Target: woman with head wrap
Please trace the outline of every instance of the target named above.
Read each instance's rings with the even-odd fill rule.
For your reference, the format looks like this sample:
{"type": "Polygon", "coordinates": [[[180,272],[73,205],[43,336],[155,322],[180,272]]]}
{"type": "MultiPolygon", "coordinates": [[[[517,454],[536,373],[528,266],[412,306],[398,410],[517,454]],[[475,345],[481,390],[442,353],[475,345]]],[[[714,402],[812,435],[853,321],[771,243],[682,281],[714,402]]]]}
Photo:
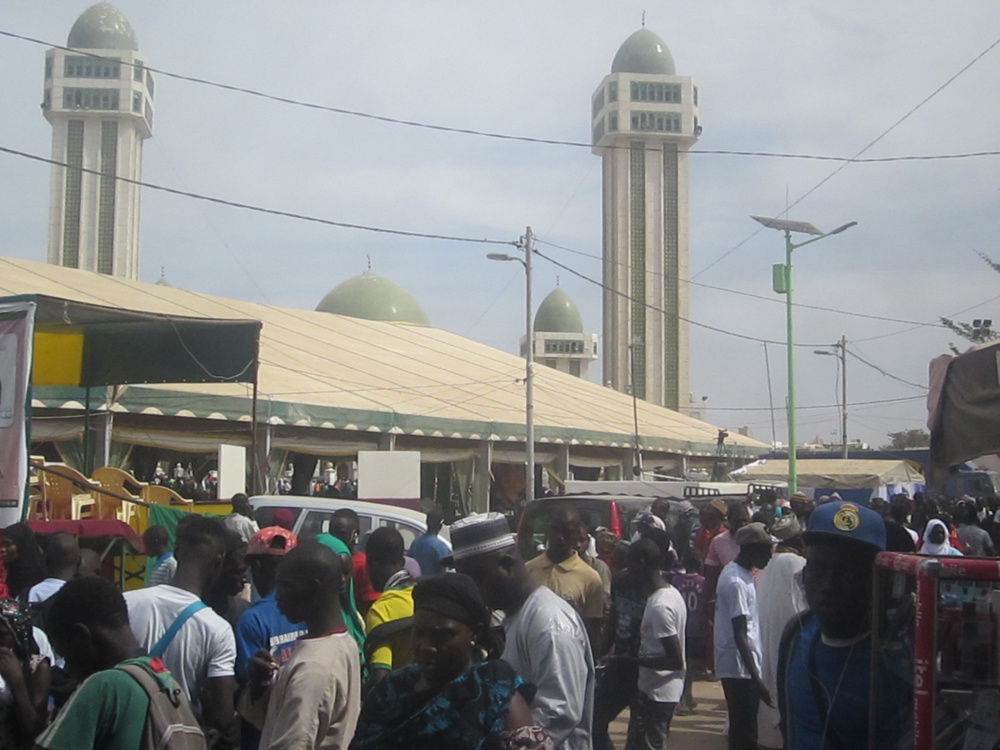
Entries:
{"type": "Polygon", "coordinates": [[[388,674],[364,700],[351,750],[513,750],[552,750],[552,739],[535,724],[522,693],[529,688],[505,661],[480,661],[489,626],[490,614],[475,583],[464,574],[444,573],[420,579],[413,589],[414,617],[412,629],[417,663],[388,674]]]}
{"type": "Polygon", "coordinates": [[[48,659],[39,655],[30,620],[17,602],[12,600],[0,601],[0,748],[30,748],[36,735],[44,729],[51,677],[48,659]]]}
{"type": "Polygon", "coordinates": [[[918,553],[923,555],[936,556],[962,556],[963,553],[956,549],[950,544],[948,528],[944,521],[937,519],[931,519],[927,524],[923,536],[923,542],[918,553]]]}
{"type": "Polygon", "coordinates": [[[326,546],[339,556],[344,566],[344,580],[347,585],[340,595],[341,608],[344,620],[350,634],[358,644],[359,654],[363,654],[365,638],[365,626],[356,606],[352,574],[353,566],[351,551],[344,542],[328,533],[320,533],[315,537],[315,541],[326,546]]]}
{"type": "Polygon", "coordinates": [[[0,553],[3,557],[7,572],[6,582],[10,598],[16,598],[47,577],[41,553],[34,534],[26,523],[20,522],[5,528],[0,536],[0,553]]]}

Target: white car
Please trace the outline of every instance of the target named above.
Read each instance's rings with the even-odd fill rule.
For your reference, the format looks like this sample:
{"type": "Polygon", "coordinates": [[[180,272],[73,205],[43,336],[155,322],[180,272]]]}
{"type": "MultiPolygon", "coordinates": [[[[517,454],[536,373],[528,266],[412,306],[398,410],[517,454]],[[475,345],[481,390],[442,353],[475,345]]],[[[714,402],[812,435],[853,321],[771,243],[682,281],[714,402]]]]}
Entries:
{"type": "MultiPolygon", "coordinates": [[[[415,539],[426,532],[426,517],[424,513],[391,505],[356,500],[280,495],[260,495],[249,498],[254,517],[260,528],[277,525],[289,528],[300,538],[310,539],[321,533],[329,533],[330,522],[334,513],[341,508],[350,508],[359,515],[359,538],[358,549],[363,551],[367,535],[376,528],[389,527],[397,529],[403,537],[404,549],[408,550],[415,539]]],[[[448,530],[445,526],[439,534],[443,539],[449,540],[448,530]]]]}

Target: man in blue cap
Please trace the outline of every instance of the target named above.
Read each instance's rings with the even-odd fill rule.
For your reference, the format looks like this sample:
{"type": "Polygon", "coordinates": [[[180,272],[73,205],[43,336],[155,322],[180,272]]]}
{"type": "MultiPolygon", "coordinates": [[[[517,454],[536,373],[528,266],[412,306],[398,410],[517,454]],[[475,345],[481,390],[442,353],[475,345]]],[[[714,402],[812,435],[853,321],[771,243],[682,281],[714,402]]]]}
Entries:
{"type": "Polygon", "coordinates": [[[870,705],[872,652],[871,615],[875,556],[887,545],[884,519],[868,508],[847,502],[830,502],[816,507],[804,536],[807,557],[802,580],[809,611],[798,614],[787,626],[779,651],[778,681],[779,703],[786,749],[801,750],[868,747],[869,715],[877,717],[876,747],[890,749],[901,745],[906,729],[911,686],[905,682],[905,665],[893,665],[879,655],[879,705],[873,713],[870,705]]]}

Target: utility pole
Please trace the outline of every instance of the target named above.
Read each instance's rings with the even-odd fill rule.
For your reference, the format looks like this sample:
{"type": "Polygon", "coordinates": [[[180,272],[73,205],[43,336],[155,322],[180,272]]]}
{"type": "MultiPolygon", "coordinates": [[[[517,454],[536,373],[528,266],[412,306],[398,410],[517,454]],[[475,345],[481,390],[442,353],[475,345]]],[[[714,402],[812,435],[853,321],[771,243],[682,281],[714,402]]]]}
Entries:
{"type": "Polygon", "coordinates": [[[836,349],[836,353],[824,350],[814,350],[814,354],[826,356],[837,356],[840,361],[841,383],[841,458],[846,460],[849,456],[847,430],[847,395],[846,346],[847,342],[846,336],[842,336],[839,341],[830,346],[836,349]]]}
{"type": "Polygon", "coordinates": [[[842,424],[841,429],[842,451],[842,459],[848,459],[849,455],[848,446],[848,417],[846,355],[846,345],[847,343],[846,336],[842,336],[837,345],[841,362],[842,392],[842,424]]]}
{"type": "Polygon", "coordinates": [[[525,236],[526,308],[526,329],[527,341],[526,364],[526,401],[525,405],[526,427],[526,473],[525,504],[531,503],[535,498],[535,465],[534,442],[534,403],[533,394],[534,334],[532,308],[533,233],[530,226],[527,226],[525,236]]]}

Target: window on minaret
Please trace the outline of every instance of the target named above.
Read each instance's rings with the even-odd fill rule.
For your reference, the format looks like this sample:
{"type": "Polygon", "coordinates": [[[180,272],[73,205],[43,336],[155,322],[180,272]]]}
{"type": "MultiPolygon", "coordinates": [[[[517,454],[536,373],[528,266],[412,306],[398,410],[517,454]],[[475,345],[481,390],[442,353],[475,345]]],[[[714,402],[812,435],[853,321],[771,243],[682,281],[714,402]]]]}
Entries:
{"type": "Polygon", "coordinates": [[[616,81],[611,81],[613,82],[609,82],[608,89],[608,101],[613,102],[617,101],[618,97],[618,85],[616,81]]]}
{"type": "Polygon", "coordinates": [[[52,76],[53,62],[53,58],[50,56],[46,57],[45,64],[45,79],[47,80],[51,78],[52,76]]]}
{"type": "Polygon", "coordinates": [[[144,63],[139,60],[135,60],[133,67],[133,80],[139,82],[143,82],[144,72],[144,63]]]}
{"type": "Polygon", "coordinates": [[[65,60],[64,77],[103,78],[115,79],[120,78],[120,60],[115,58],[107,58],[76,56],[67,56],[65,60]]]}
{"type": "Polygon", "coordinates": [[[605,102],[604,97],[604,92],[603,88],[598,91],[593,100],[592,107],[592,117],[596,117],[603,107],[605,102]]]}

